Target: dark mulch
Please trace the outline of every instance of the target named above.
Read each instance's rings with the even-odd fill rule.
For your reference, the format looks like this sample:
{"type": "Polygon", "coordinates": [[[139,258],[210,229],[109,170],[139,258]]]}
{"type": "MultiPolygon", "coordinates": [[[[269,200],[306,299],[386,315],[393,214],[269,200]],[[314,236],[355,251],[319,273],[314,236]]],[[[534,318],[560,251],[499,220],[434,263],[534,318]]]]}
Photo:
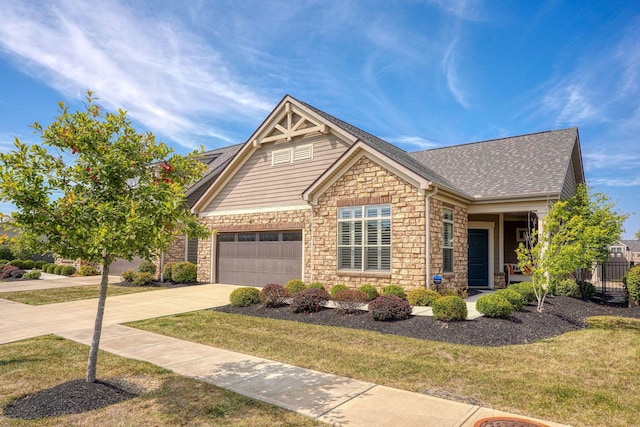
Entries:
{"type": "Polygon", "coordinates": [[[122,281],[122,282],[113,284],[116,286],[129,287],[160,287],[169,289],[185,287],[192,286],[202,285],[205,283],[200,283],[196,282],[192,283],[180,283],[166,282],[154,281],[148,284],[139,286],[138,285],[134,285],[130,282],[122,281]]]}
{"type": "Polygon", "coordinates": [[[536,305],[526,305],[522,311],[515,312],[509,318],[501,319],[482,317],[472,321],[441,322],[430,316],[413,316],[406,320],[391,322],[374,321],[366,312],[348,315],[341,315],[334,309],[324,309],[316,313],[294,313],[286,306],[275,308],[266,308],[260,305],[245,307],[234,307],[228,306],[212,309],[222,312],[264,317],[323,325],[362,329],[381,333],[461,344],[492,347],[515,344],[525,344],[552,337],[568,332],[587,328],[586,318],[591,316],[606,315],[640,318],[640,307],[628,308],[606,306],[567,297],[553,297],[546,300],[542,314],[536,311],[536,305]]]}
{"type": "Polygon", "coordinates": [[[17,418],[30,420],[63,415],[77,414],[104,407],[137,397],[140,393],[135,391],[135,387],[128,387],[116,381],[87,383],[83,380],[73,380],[20,398],[4,406],[4,415],[9,418],[17,418]]]}

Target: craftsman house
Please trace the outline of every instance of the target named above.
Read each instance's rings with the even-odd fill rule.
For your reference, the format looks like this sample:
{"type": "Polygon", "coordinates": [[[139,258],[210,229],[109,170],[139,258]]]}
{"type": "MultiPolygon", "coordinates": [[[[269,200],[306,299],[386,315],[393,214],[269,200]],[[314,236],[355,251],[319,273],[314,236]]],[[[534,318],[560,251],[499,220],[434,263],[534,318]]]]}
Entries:
{"type": "Polygon", "coordinates": [[[490,288],[503,287],[509,278],[504,276],[517,262],[515,250],[534,226],[539,228],[551,202],[574,194],[577,183],[585,181],[577,128],[544,132],[410,153],[290,96],[285,96],[271,113],[214,178],[199,187],[199,197],[191,209],[214,233],[198,245],[198,279],[207,282],[262,286],[298,278],[331,286],[338,283],[354,286],[369,283],[379,286],[397,284],[406,288],[431,287],[432,275],[439,274],[444,278],[442,286],[453,288],[475,287],[490,288]]]}

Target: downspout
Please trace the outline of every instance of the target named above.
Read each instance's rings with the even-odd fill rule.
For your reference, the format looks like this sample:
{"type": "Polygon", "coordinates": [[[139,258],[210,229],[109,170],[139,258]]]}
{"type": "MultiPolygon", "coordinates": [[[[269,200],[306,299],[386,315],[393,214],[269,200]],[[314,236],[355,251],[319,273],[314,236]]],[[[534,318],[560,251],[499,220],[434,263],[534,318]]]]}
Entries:
{"type": "MultiPolygon", "coordinates": [[[[309,275],[310,283],[314,283],[314,271],[315,273],[314,266],[314,207],[312,203],[308,202],[311,209],[311,219],[310,238],[309,247],[310,253],[309,257],[310,261],[310,270],[309,275]]],[[[304,271],[304,265],[303,266],[303,273],[304,271]]],[[[304,264],[304,259],[302,263],[304,264]]],[[[303,279],[304,281],[304,276],[303,279]]]]}
{"type": "Polygon", "coordinates": [[[437,194],[439,188],[435,187],[430,193],[425,193],[425,207],[426,211],[425,226],[425,288],[430,289],[431,282],[430,277],[431,279],[430,250],[431,245],[430,232],[430,225],[431,221],[430,208],[430,199],[437,194]]]}

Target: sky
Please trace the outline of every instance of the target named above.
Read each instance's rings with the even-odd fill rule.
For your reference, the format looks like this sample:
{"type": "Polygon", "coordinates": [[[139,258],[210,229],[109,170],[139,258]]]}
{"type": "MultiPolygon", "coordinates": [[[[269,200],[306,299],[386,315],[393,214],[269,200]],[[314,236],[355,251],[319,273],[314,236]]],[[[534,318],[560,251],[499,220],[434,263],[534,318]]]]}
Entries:
{"type": "MultiPolygon", "coordinates": [[[[152,0],[55,1],[0,0],[0,151],[11,150],[15,137],[26,143],[39,143],[30,126],[36,121],[45,126],[53,121],[61,100],[73,110],[82,108],[87,89],[94,90],[102,106],[111,111],[125,109],[139,131],[150,131],[181,154],[201,146],[210,149],[246,141],[286,93],[409,151],[578,126],[587,181],[593,191],[605,193],[616,202],[617,211],[629,214],[623,238],[631,239],[640,226],[640,4],[637,0],[514,1],[414,0],[314,1],[193,0],[184,2],[152,0]]],[[[0,203],[0,212],[9,213],[12,205],[0,203]]]]}

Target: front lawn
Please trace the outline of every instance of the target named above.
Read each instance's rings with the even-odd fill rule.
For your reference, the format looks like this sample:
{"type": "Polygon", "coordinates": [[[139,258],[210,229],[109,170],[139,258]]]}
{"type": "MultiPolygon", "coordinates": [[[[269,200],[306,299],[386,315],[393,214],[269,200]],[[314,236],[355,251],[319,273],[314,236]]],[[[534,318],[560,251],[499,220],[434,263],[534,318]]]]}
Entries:
{"type": "MultiPolygon", "coordinates": [[[[92,285],[88,286],[83,286],[60,288],[44,289],[27,291],[5,292],[0,292],[0,299],[4,299],[20,303],[32,305],[43,305],[64,302],[98,298],[100,287],[99,285],[92,285]]],[[[114,296],[149,291],[160,290],[163,288],[151,287],[125,287],[112,285],[108,285],[107,296],[114,296]]]]}
{"type": "MultiPolygon", "coordinates": [[[[381,334],[376,332],[208,311],[200,311],[130,323],[135,327],[187,340],[215,346],[317,370],[397,388],[465,401],[502,410],[580,426],[607,426],[636,425],[640,411],[640,362],[640,331],[629,329],[592,329],[573,332],[532,344],[489,347],[462,345],[381,334]]],[[[439,327],[447,328],[443,322],[439,327]]]]}
{"type": "MultiPolygon", "coordinates": [[[[154,365],[101,352],[99,356],[98,369],[99,379],[119,379],[146,391],[138,397],[88,412],[27,421],[5,417],[0,409],[0,425],[5,426],[185,426],[202,426],[206,425],[227,426],[311,426],[319,424],[301,415],[272,406],[205,383],[173,374],[167,370],[154,365]]],[[[0,346],[0,407],[4,408],[8,403],[20,397],[84,377],[88,352],[88,347],[53,336],[46,336],[0,346]]]]}

